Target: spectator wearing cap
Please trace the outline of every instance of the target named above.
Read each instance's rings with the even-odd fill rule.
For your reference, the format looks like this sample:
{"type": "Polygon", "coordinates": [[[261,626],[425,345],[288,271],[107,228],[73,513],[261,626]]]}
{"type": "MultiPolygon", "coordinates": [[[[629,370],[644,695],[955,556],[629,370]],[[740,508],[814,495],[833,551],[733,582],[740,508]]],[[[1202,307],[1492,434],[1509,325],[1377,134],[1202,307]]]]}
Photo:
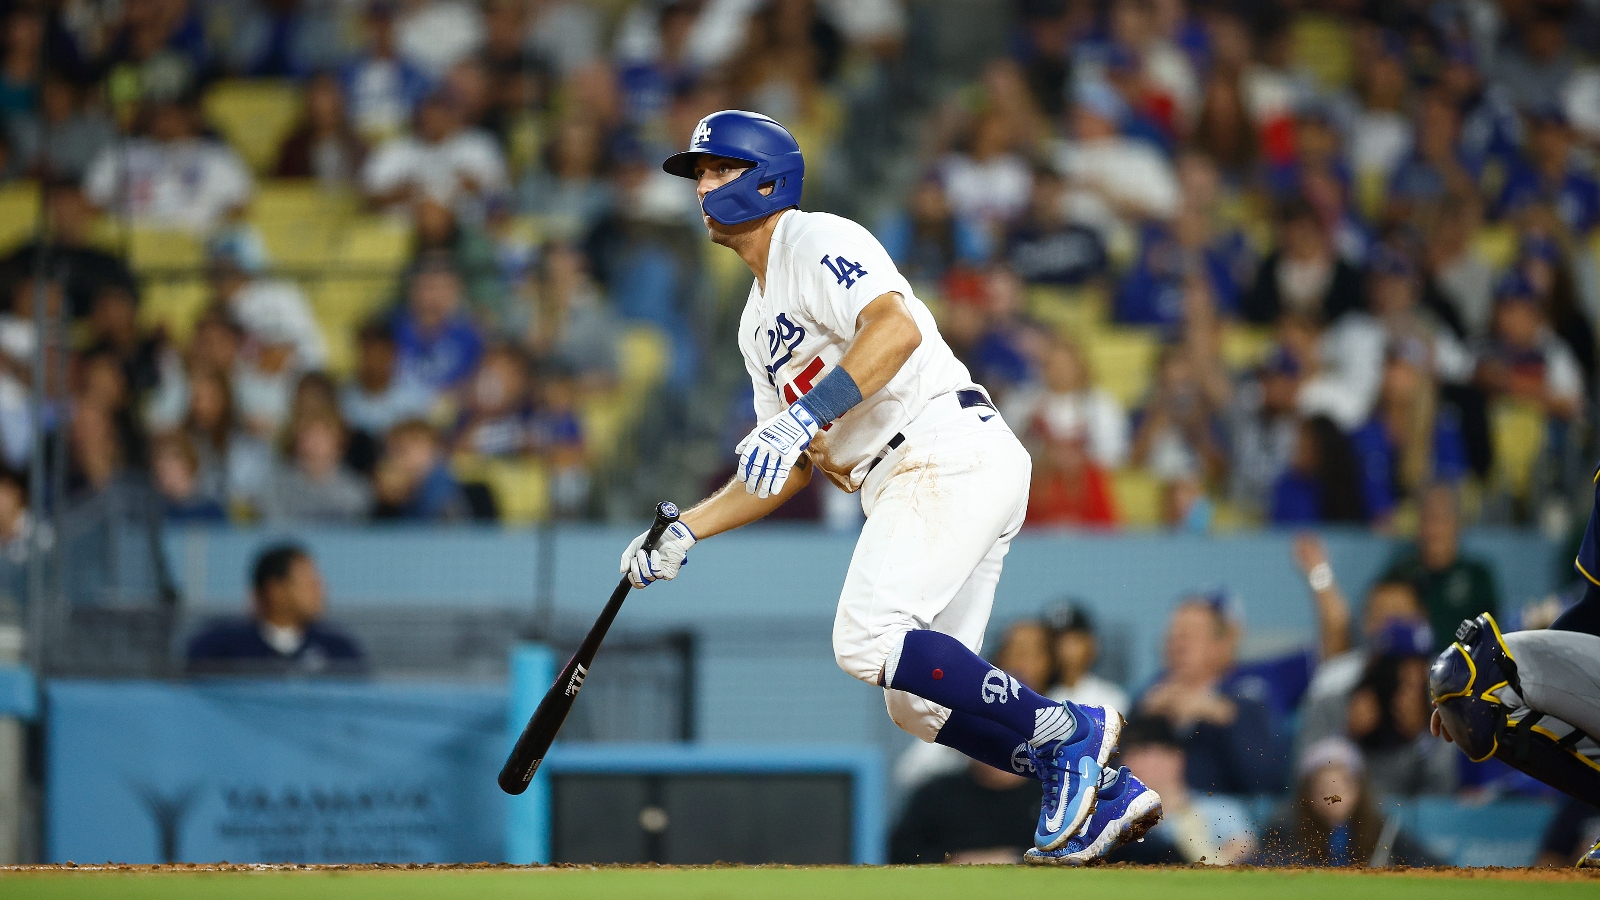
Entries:
{"type": "Polygon", "coordinates": [[[1277,248],[1263,260],[1257,271],[1252,288],[1243,297],[1240,310],[1246,320],[1260,324],[1273,324],[1284,312],[1312,317],[1321,323],[1332,323],[1346,314],[1365,307],[1360,273],[1336,253],[1330,233],[1314,207],[1302,198],[1282,203],[1276,214],[1277,248]]]}
{"type": "Polygon", "coordinates": [[[414,133],[391,138],[375,148],[362,169],[361,184],[370,201],[381,208],[403,212],[426,198],[452,210],[458,218],[471,222],[482,221],[485,201],[508,190],[508,176],[502,152],[488,133],[465,127],[459,100],[447,90],[436,91],[423,101],[416,112],[414,133]]]}
{"type": "Polygon", "coordinates": [[[250,172],[238,154],[220,141],[200,136],[198,105],[192,97],[148,102],[139,114],[139,136],[107,146],[90,165],[84,177],[84,195],[100,210],[129,218],[136,224],[160,228],[176,228],[203,235],[237,215],[251,199],[254,187],[250,172]]]}
{"type": "Polygon", "coordinates": [[[1550,231],[1559,227],[1551,223],[1531,224],[1522,229],[1517,258],[1511,269],[1525,278],[1539,300],[1550,328],[1572,354],[1582,371],[1585,384],[1592,382],[1597,372],[1595,331],[1579,287],[1580,280],[1591,276],[1579,274],[1588,271],[1588,265],[1582,258],[1583,250],[1571,253],[1550,231]]]}
{"type": "Polygon", "coordinates": [[[1046,694],[1053,700],[1105,707],[1126,713],[1132,709],[1127,693],[1118,685],[1093,673],[1100,649],[1092,617],[1080,601],[1068,600],[1046,613],[1045,622],[1053,637],[1054,683],[1046,694]]]}
{"type": "Polygon", "coordinates": [[[1169,617],[1164,649],[1164,670],[1136,702],[1135,713],[1165,720],[1186,751],[1186,781],[1193,790],[1238,794],[1256,794],[1280,790],[1284,782],[1284,754],[1271,711],[1265,703],[1231,689],[1225,681],[1234,665],[1238,636],[1238,626],[1225,609],[1226,597],[1198,596],[1182,600],[1169,617]]]}
{"type": "Polygon", "coordinates": [[[1463,553],[1460,546],[1460,515],[1456,490],[1441,484],[1429,487],[1420,497],[1417,542],[1400,548],[1385,570],[1383,580],[1398,580],[1412,585],[1421,601],[1433,632],[1436,652],[1448,647],[1461,621],[1485,612],[1498,615],[1498,591],[1493,571],[1486,561],[1463,553]]]}
{"type": "Polygon", "coordinates": [[[1565,88],[1580,63],[1580,56],[1569,44],[1567,31],[1573,26],[1572,15],[1576,5],[1554,0],[1529,4],[1524,13],[1518,17],[1515,38],[1495,54],[1491,76],[1507,93],[1510,101],[1518,108],[1554,107],[1561,102],[1565,88]]]}
{"type": "Polygon", "coordinates": [[[325,588],[317,565],[306,550],[295,544],[282,544],[267,548],[257,557],[250,574],[251,604],[249,617],[228,619],[212,623],[190,639],[186,654],[187,668],[190,673],[223,674],[281,674],[302,675],[356,673],[364,670],[364,652],[353,638],[325,620],[325,588]]]}
{"type": "Polygon", "coordinates": [[[276,434],[287,417],[293,385],[300,374],[320,367],[326,360],[326,342],[302,291],[291,281],[261,277],[266,264],[265,252],[254,233],[240,228],[220,235],[208,248],[208,272],[216,302],[226,308],[243,331],[245,340],[232,376],[238,415],[253,432],[267,439],[276,434]]]}
{"type": "Polygon", "coordinates": [[[1263,518],[1269,506],[1271,487],[1290,466],[1298,430],[1296,400],[1304,371],[1296,356],[1282,346],[1269,353],[1264,363],[1235,390],[1226,416],[1230,449],[1229,496],[1242,510],[1263,518]]]}
{"type": "Polygon", "coordinates": [[[1114,862],[1232,865],[1245,861],[1255,852],[1257,843],[1250,812],[1238,799],[1214,792],[1192,790],[1184,775],[1187,767],[1184,746],[1165,719],[1153,717],[1134,717],[1125,724],[1120,742],[1123,765],[1161,797],[1163,814],[1160,822],[1146,834],[1144,845],[1132,844],[1122,848],[1108,860],[1114,862]]]}
{"type": "Polygon", "coordinates": [[[1121,126],[1130,114],[1127,103],[1115,89],[1104,82],[1080,81],[1075,88],[1070,139],[1056,144],[1053,163],[1068,181],[1066,204],[1072,220],[1095,230],[1104,242],[1110,243],[1115,232],[1136,228],[1146,220],[1168,220],[1177,213],[1180,199],[1175,171],[1164,155],[1149,143],[1124,136],[1121,126]]]}
{"type": "Polygon", "coordinates": [[[349,119],[355,130],[369,141],[388,139],[405,128],[430,86],[429,76],[409,61],[400,56],[396,45],[395,24],[398,4],[392,0],[371,0],[366,6],[363,17],[366,49],[343,68],[340,74],[347,102],[349,119]]]}
{"type": "MultiPolygon", "coordinates": [[[[1431,656],[1434,652],[1434,636],[1425,610],[1413,585],[1403,580],[1380,579],[1368,589],[1357,630],[1358,645],[1325,656],[1317,668],[1303,702],[1296,737],[1296,748],[1300,751],[1322,737],[1346,733],[1350,693],[1354,691],[1371,661],[1382,655],[1402,655],[1431,656]]],[[[1320,571],[1314,565],[1308,576],[1313,592],[1340,592],[1331,567],[1320,571]]],[[[1325,552],[1318,557],[1319,564],[1327,564],[1325,552]]]]}
{"type": "Polygon", "coordinates": [[[1383,816],[1367,783],[1365,763],[1359,748],[1346,737],[1328,737],[1309,748],[1297,765],[1295,791],[1288,807],[1273,820],[1265,831],[1255,864],[1273,866],[1363,867],[1426,866],[1435,864],[1424,848],[1400,827],[1399,822],[1383,816]]]}
{"type": "Polygon", "coordinates": [[[1358,183],[1369,179],[1379,184],[1387,184],[1392,174],[1412,150],[1414,142],[1413,123],[1406,113],[1410,84],[1407,70],[1405,41],[1398,33],[1386,31],[1368,45],[1373,53],[1359,65],[1356,76],[1360,106],[1349,125],[1348,153],[1358,183]]]}
{"type": "Polygon", "coordinates": [[[1408,797],[1423,794],[1444,794],[1456,790],[1458,758],[1449,746],[1433,737],[1429,731],[1431,708],[1427,684],[1433,648],[1417,638],[1427,636],[1420,628],[1390,625],[1380,632],[1364,672],[1349,696],[1346,711],[1346,734],[1362,749],[1370,787],[1379,798],[1408,797]]]}
{"type": "Polygon", "coordinates": [[[476,369],[484,348],[484,340],[477,326],[463,309],[463,282],[448,258],[433,253],[423,259],[410,279],[405,304],[395,315],[393,326],[400,376],[434,392],[449,391],[464,383],[476,369]]]}
{"type": "Polygon", "coordinates": [[[1581,411],[1584,394],[1581,369],[1573,353],[1551,329],[1534,285],[1521,272],[1513,271],[1505,276],[1497,286],[1491,341],[1481,356],[1475,379],[1492,399],[1509,398],[1535,403],[1550,419],[1564,421],[1572,419],[1581,411]]]}
{"type": "Polygon", "coordinates": [[[1425,96],[1417,112],[1416,141],[1410,156],[1396,168],[1388,183],[1389,218],[1396,221],[1404,219],[1421,205],[1435,203],[1450,195],[1469,196],[1477,193],[1483,159],[1472,157],[1461,144],[1461,114],[1445,92],[1435,90],[1425,96]]]}
{"type": "Polygon", "coordinates": [[[1600,223],[1600,184],[1574,154],[1574,138],[1564,113],[1559,107],[1547,106],[1535,109],[1527,117],[1528,127],[1523,154],[1509,172],[1497,205],[1497,212],[1501,217],[1516,216],[1531,205],[1546,205],[1575,237],[1584,238],[1600,223]]]}
{"type": "Polygon", "coordinates": [[[1185,203],[1170,227],[1159,223],[1148,224],[1142,229],[1139,255],[1134,265],[1123,278],[1114,297],[1112,315],[1117,322],[1140,325],[1156,325],[1172,329],[1182,325],[1184,310],[1184,292],[1191,289],[1209,290],[1217,311],[1231,316],[1236,314],[1242,287],[1234,278],[1232,260],[1223,247],[1213,245],[1209,215],[1204,209],[1185,203]]]}
{"type": "Polygon", "coordinates": [[[1371,315],[1383,329],[1389,354],[1393,355],[1399,346],[1432,379],[1451,384],[1464,384],[1471,379],[1475,361],[1458,336],[1463,330],[1454,310],[1435,293],[1424,292],[1422,274],[1410,248],[1395,242],[1377,244],[1368,256],[1367,277],[1368,307],[1371,315]]]}
{"type": "MultiPolygon", "coordinates": [[[[1034,170],[1029,203],[1026,212],[1005,234],[1004,256],[1014,271],[1027,283],[1072,286],[1098,283],[1108,270],[1109,260],[1100,233],[1070,220],[1065,204],[1068,187],[1066,180],[1054,169],[1039,164],[1034,170]]],[[[955,239],[955,262],[971,262],[988,253],[985,244],[961,240],[963,231],[951,231],[951,239],[955,239]]],[[[968,225],[952,219],[951,226],[960,229],[968,225]]],[[[973,230],[980,239],[986,237],[981,231],[973,230]]]]}
{"type": "Polygon", "coordinates": [[[417,382],[400,377],[397,346],[393,324],[386,320],[376,319],[363,324],[356,335],[357,346],[356,363],[354,375],[339,391],[339,410],[350,427],[367,435],[376,442],[394,426],[407,419],[426,417],[434,405],[435,394],[417,382]]]}

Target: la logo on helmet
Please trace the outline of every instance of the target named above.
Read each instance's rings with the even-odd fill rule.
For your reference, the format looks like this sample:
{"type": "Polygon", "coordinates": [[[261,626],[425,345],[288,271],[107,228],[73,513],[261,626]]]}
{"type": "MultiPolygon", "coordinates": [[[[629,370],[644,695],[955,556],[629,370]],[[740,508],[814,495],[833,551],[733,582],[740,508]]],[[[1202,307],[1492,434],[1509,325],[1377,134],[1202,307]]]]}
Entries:
{"type": "Polygon", "coordinates": [[[711,138],[711,129],[708,121],[702,120],[698,125],[691,139],[691,145],[698,146],[709,142],[711,138]]]}

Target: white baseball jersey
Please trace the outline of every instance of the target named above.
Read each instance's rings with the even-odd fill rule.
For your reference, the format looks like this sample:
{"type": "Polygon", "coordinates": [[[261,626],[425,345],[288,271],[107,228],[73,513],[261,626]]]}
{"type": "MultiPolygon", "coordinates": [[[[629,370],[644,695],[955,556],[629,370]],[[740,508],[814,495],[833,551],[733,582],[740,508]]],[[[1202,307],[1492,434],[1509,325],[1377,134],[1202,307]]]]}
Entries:
{"type": "Polygon", "coordinates": [[[739,346],[755,388],[755,411],[760,422],[776,415],[812,388],[840,361],[856,335],[858,317],[863,308],[883,293],[899,293],[922,333],[921,344],[888,384],[834,421],[810,444],[809,457],[829,478],[847,491],[859,490],[872,460],[936,397],[974,385],[969,373],[943,340],[928,309],[915,295],[877,239],[858,223],[834,215],[790,210],[780,216],[768,256],[765,292],[754,282],[741,318],[739,346]]]}

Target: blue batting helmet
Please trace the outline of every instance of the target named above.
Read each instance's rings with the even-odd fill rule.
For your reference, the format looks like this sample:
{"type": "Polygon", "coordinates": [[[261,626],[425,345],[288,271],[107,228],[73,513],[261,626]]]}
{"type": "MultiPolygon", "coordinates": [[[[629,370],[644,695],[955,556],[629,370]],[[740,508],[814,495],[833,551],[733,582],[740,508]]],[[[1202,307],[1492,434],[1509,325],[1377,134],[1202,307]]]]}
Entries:
{"type": "Polygon", "coordinates": [[[694,132],[688,150],[674,154],[663,163],[663,169],[670,174],[693,179],[695,160],[700,155],[718,156],[750,162],[754,166],[735,180],[708,193],[702,203],[703,212],[723,225],[735,225],[756,220],[776,211],[798,205],[804,177],[804,161],[798,143],[789,131],[773,119],[757,113],[737,110],[723,110],[701,119],[694,132]],[[763,196],[759,188],[772,185],[772,194],[763,196]]]}

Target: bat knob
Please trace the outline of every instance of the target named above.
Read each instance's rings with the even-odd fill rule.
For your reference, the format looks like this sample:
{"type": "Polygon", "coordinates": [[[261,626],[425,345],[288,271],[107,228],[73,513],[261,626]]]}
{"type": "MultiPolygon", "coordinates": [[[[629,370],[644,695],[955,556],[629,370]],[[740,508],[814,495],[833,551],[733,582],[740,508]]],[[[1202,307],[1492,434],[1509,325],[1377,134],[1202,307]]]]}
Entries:
{"type": "Polygon", "coordinates": [[[680,512],[677,506],[671,501],[661,501],[656,508],[656,517],[658,521],[664,521],[669,525],[674,522],[679,518],[680,512]]]}

